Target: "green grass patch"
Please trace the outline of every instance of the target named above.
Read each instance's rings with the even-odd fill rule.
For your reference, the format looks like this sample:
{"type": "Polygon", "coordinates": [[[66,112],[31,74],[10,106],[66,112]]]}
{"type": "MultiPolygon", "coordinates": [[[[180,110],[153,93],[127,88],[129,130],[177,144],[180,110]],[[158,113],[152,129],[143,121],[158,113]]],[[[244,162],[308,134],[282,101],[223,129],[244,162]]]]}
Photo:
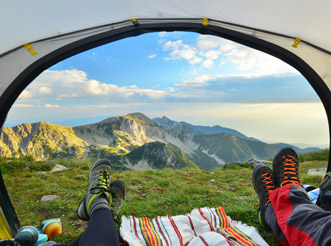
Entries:
{"type": "MultiPolygon", "coordinates": [[[[120,211],[120,215],[133,215],[139,217],[148,217],[152,218],[156,216],[168,215],[172,216],[189,213],[192,209],[205,206],[212,207],[223,206],[226,212],[231,218],[256,227],[270,245],[281,245],[271,232],[266,230],[257,223],[258,198],[253,188],[251,178],[253,169],[247,165],[238,163],[214,170],[186,169],[176,170],[172,169],[154,170],[113,172],[112,179],[122,179],[128,186],[127,198],[120,211]]],[[[69,170],[53,173],[39,174],[32,168],[41,164],[32,160],[6,159],[0,159],[0,165],[4,175],[4,179],[13,204],[15,208],[22,226],[27,225],[35,225],[43,220],[53,218],[61,218],[63,225],[63,234],[54,239],[60,242],[66,242],[76,239],[88,224],[80,220],[76,215],[76,210],[88,187],[88,177],[89,169],[95,160],[82,159],[70,160],[57,160],[42,164],[52,166],[59,164],[66,166],[69,170]],[[60,196],[55,201],[40,202],[42,195],[55,195],[60,196]]],[[[312,168],[327,167],[327,161],[311,161],[300,164],[301,183],[318,186],[321,180],[320,176],[307,176],[307,171],[312,168]]]]}

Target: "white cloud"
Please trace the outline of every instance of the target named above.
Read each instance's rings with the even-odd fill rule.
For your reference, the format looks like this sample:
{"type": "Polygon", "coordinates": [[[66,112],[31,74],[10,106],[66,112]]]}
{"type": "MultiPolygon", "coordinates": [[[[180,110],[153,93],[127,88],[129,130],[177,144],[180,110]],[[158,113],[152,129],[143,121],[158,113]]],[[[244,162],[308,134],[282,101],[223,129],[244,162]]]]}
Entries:
{"type": "Polygon", "coordinates": [[[59,101],[68,100],[86,100],[84,101],[92,100],[102,102],[125,102],[122,100],[129,101],[134,101],[138,99],[143,100],[149,100],[162,99],[168,96],[176,97],[176,95],[173,91],[154,88],[140,88],[135,85],[122,86],[118,86],[114,84],[103,83],[93,79],[88,79],[87,75],[85,72],[77,70],[64,70],[62,71],[46,70],[22,93],[23,98],[33,99],[39,102],[51,102],[51,100],[59,101]],[[48,93],[52,92],[52,94],[45,94],[48,93]]]}
{"type": "Polygon", "coordinates": [[[193,79],[185,80],[182,82],[178,84],[174,84],[178,87],[184,88],[189,87],[202,87],[208,85],[207,81],[211,79],[211,77],[207,75],[202,75],[193,79]]]}
{"type": "Polygon", "coordinates": [[[32,93],[28,90],[24,90],[20,95],[18,99],[24,99],[22,100],[27,99],[28,99],[32,97],[32,93]]]}
{"type": "Polygon", "coordinates": [[[60,106],[59,105],[55,105],[47,104],[43,106],[46,108],[60,108],[60,106]]]}
{"type": "Polygon", "coordinates": [[[52,89],[48,87],[43,87],[45,86],[41,87],[38,91],[42,94],[52,94],[52,89]]]}
{"type": "Polygon", "coordinates": [[[199,65],[203,68],[212,69],[215,63],[222,65],[226,64],[233,67],[232,69],[236,71],[239,74],[247,73],[263,75],[269,75],[289,72],[299,74],[296,70],[282,61],[274,57],[267,54],[239,44],[231,41],[214,36],[208,35],[199,35],[195,45],[188,45],[183,42],[183,40],[171,41],[164,42],[164,51],[169,51],[169,56],[165,60],[181,60],[179,59],[187,60],[190,64],[195,65],[193,64],[199,65]]]}
{"type": "Polygon", "coordinates": [[[177,41],[167,41],[164,45],[164,51],[170,51],[170,59],[174,60],[178,60],[182,59],[186,60],[191,64],[195,64],[200,63],[202,62],[202,58],[197,56],[197,52],[198,53],[196,48],[183,43],[182,39],[177,41]]]}
{"type": "Polygon", "coordinates": [[[207,68],[211,68],[215,65],[214,64],[213,60],[209,59],[205,60],[202,64],[203,67],[207,68]]]}
{"type": "Polygon", "coordinates": [[[152,58],[151,59],[156,57],[158,55],[155,54],[151,54],[153,55],[148,56],[148,58],[152,58]]]}
{"type": "Polygon", "coordinates": [[[73,94],[63,94],[57,95],[59,96],[55,99],[59,101],[63,99],[64,98],[78,98],[78,95],[75,93],[71,93],[73,94]]]}
{"type": "Polygon", "coordinates": [[[38,106],[30,104],[14,104],[13,107],[18,108],[27,108],[38,107],[38,106]]]}

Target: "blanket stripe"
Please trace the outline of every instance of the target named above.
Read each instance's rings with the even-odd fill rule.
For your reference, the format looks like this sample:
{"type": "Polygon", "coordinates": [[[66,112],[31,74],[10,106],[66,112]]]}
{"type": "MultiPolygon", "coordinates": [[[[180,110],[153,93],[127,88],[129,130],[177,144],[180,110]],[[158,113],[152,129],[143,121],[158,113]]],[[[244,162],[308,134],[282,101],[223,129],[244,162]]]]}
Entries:
{"type": "Polygon", "coordinates": [[[202,219],[205,219],[209,226],[211,231],[214,231],[214,228],[210,222],[204,215],[202,209],[199,209],[199,211],[200,215],[204,218],[202,219]]]}
{"type": "Polygon", "coordinates": [[[239,230],[234,226],[230,226],[229,220],[228,219],[225,214],[224,209],[221,207],[220,207],[216,209],[217,213],[220,217],[221,222],[222,220],[221,227],[224,231],[228,233],[236,239],[237,239],[236,243],[239,245],[248,246],[252,246],[257,245],[246,235],[239,230]]]}
{"type": "Polygon", "coordinates": [[[187,216],[190,222],[190,223],[192,230],[193,231],[195,236],[197,236],[197,234],[196,234],[192,220],[190,216],[187,216]]]}
{"type": "Polygon", "coordinates": [[[199,235],[199,237],[203,243],[207,246],[208,246],[208,244],[203,237],[199,235]]]}
{"type": "Polygon", "coordinates": [[[162,230],[158,220],[158,218],[157,216],[155,220],[158,226],[158,228],[162,236],[165,241],[167,246],[169,246],[168,242],[162,230]]]}
{"type": "Polygon", "coordinates": [[[183,240],[182,236],[175,223],[173,219],[169,216],[168,215],[169,221],[170,219],[171,224],[173,227],[178,237],[180,244],[180,246],[183,246],[183,240]]]}
{"type": "Polygon", "coordinates": [[[160,219],[162,225],[169,239],[170,245],[173,246],[173,244],[171,240],[171,238],[163,222],[162,223],[162,219],[160,219]]]}

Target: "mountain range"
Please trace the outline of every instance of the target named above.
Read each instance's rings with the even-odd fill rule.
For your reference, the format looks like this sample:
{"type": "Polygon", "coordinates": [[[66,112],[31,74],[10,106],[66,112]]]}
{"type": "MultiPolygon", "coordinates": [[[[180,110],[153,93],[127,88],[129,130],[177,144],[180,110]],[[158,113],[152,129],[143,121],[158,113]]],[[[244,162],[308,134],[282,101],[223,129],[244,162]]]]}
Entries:
{"type": "MultiPolygon", "coordinates": [[[[183,122],[172,121],[166,117],[151,119],[141,113],[133,113],[125,116],[114,117],[108,118],[97,123],[73,127],[57,125],[45,122],[31,124],[27,123],[13,127],[4,127],[0,134],[0,155],[7,157],[18,157],[26,155],[30,155],[37,159],[74,158],[90,157],[95,158],[107,158],[111,160],[115,169],[119,170],[134,169],[157,169],[166,167],[175,168],[181,168],[185,167],[207,169],[213,169],[221,166],[226,163],[239,162],[244,162],[250,159],[267,159],[273,157],[285,144],[268,144],[254,138],[249,137],[233,129],[216,126],[198,126],[183,122]]],[[[315,148],[302,149],[292,146],[299,153],[320,150],[315,148]]]]}

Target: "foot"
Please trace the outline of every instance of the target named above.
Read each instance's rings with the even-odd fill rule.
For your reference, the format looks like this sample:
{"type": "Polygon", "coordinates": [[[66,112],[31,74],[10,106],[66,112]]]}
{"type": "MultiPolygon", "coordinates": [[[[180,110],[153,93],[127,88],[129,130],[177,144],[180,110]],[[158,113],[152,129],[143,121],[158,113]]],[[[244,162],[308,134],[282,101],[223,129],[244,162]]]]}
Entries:
{"type": "Polygon", "coordinates": [[[112,202],[110,208],[111,211],[113,215],[114,220],[118,219],[117,218],[118,213],[122,204],[125,199],[126,193],[126,187],[125,183],[121,180],[114,180],[110,185],[110,191],[112,198],[112,202]]]}
{"type": "Polygon", "coordinates": [[[111,198],[110,191],[111,172],[112,169],[111,164],[108,160],[104,159],[100,159],[94,163],[90,170],[89,175],[89,185],[88,190],[86,194],[80,203],[77,210],[78,217],[83,220],[89,220],[91,209],[93,204],[93,210],[96,204],[92,203],[98,198],[101,198],[97,200],[100,201],[100,206],[109,207],[110,199],[111,198]]]}
{"type": "Polygon", "coordinates": [[[273,162],[273,166],[274,180],[276,186],[281,187],[288,184],[297,185],[301,187],[303,186],[300,182],[299,177],[299,164],[298,157],[296,153],[293,149],[288,147],[289,148],[284,148],[278,152],[274,158],[273,162]]]}
{"type": "Polygon", "coordinates": [[[269,167],[262,165],[255,167],[252,177],[253,181],[253,185],[255,190],[258,195],[259,199],[259,203],[258,216],[260,224],[264,226],[265,227],[269,227],[266,222],[265,219],[265,213],[266,209],[270,204],[271,203],[270,198],[270,192],[274,190],[276,188],[272,177],[272,171],[269,167]]]}

